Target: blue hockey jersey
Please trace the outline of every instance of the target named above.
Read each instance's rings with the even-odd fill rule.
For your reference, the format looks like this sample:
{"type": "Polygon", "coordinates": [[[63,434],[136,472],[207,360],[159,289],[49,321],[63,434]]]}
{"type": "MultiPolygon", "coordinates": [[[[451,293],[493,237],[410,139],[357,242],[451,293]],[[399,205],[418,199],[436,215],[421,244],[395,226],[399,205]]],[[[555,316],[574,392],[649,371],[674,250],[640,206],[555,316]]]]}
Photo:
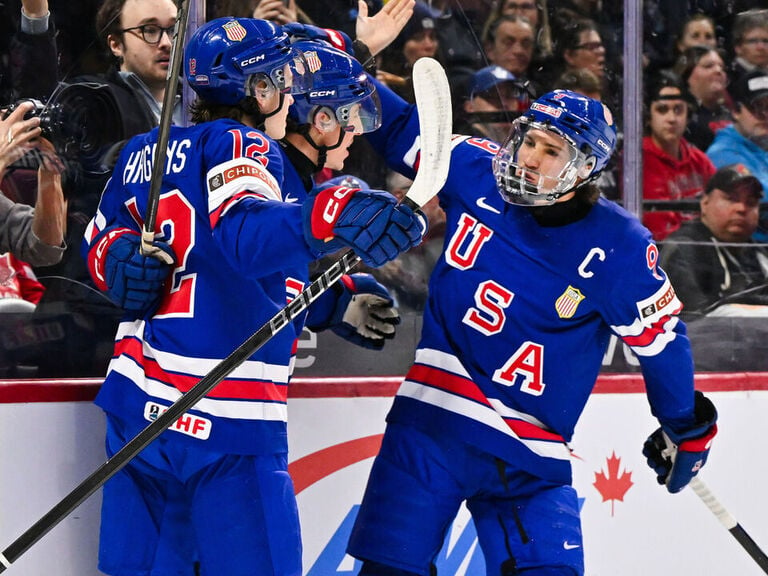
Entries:
{"type": "MultiPolygon", "coordinates": [[[[170,244],[178,260],[158,310],[152,317],[125,320],[119,325],[113,357],[96,403],[139,431],[281,309],[305,286],[308,264],[315,258],[304,241],[300,203],[283,202],[283,156],[277,144],[259,131],[230,120],[220,120],[186,128],[172,127],[157,219],[157,238],[170,244]]],[[[294,322],[277,334],[164,433],[184,441],[203,442],[213,450],[232,453],[256,454],[286,452],[286,400],[295,342],[302,323],[294,322]]],[[[140,233],[145,212],[157,135],[156,130],[130,140],[121,154],[85,237],[92,277],[103,289],[104,255],[115,235],[140,233]]]]}
{"type": "MultiPolygon", "coordinates": [[[[440,436],[471,444],[503,459],[528,467],[539,475],[563,481],[570,476],[568,441],[595,383],[611,333],[617,335],[635,352],[641,364],[652,413],[665,425],[675,429],[693,425],[693,362],[684,324],[676,316],[682,306],[663,271],[657,266],[658,249],[637,219],[614,203],[601,198],[583,219],[561,226],[540,226],[528,208],[507,203],[498,193],[491,163],[499,145],[486,139],[454,136],[450,172],[438,199],[447,216],[444,250],[432,273],[421,335],[414,363],[397,393],[387,421],[408,423],[440,436]]],[[[385,126],[367,137],[393,168],[412,178],[418,165],[418,112],[379,83],[385,126]]]]}

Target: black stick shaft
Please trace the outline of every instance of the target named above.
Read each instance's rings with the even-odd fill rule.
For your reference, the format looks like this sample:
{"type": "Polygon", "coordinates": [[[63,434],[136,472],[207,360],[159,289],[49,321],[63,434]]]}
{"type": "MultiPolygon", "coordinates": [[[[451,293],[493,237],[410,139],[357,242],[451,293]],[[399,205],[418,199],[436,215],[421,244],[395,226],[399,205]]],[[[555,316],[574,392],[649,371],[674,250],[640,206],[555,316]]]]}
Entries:
{"type": "Polygon", "coordinates": [[[768,557],[758,545],[738,522],[733,528],[729,529],[729,531],[745,550],[755,561],[762,569],[764,573],[768,574],[768,557]]]}
{"type": "Polygon", "coordinates": [[[0,574],[113,476],[180,417],[206,395],[229,374],[240,365],[301,313],[325,291],[360,262],[360,257],[348,250],[342,257],[228,356],[220,362],[204,377],[109,459],[76,487],[4,550],[0,556],[0,574]]]}
{"type": "Polygon", "coordinates": [[[690,481],[690,486],[702,501],[734,537],[762,569],[768,575],[768,557],[765,553],[747,532],[725,508],[714,495],[703,481],[697,476],[690,481]]]}
{"type": "Polygon", "coordinates": [[[172,49],[161,113],[157,143],[154,154],[151,181],[143,229],[145,234],[154,235],[160,194],[162,185],[162,178],[165,171],[168,144],[170,135],[170,128],[173,116],[175,100],[177,95],[177,85],[180,72],[184,49],[185,36],[189,17],[188,0],[179,0],[177,13],[178,17],[172,49]]]}

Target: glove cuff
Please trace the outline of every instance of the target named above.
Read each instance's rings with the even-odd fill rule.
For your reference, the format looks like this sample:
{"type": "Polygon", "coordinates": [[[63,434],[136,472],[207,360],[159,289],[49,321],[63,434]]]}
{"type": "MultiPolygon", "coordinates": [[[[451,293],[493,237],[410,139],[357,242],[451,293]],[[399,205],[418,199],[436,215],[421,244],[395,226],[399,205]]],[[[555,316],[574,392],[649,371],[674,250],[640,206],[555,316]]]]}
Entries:
{"type": "Polygon", "coordinates": [[[709,437],[709,441],[717,433],[716,423],[718,415],[714,404],[704,394],[697,390],[695,391],[694,412],[695,421],[693,425],[681,431],[673,430],[665,426],[664,430],[672,442],[679,447],[683,444],[692,441],[698,441],[709,437]]]}
{"type": "Polygon", "coordinates": [[[137,246],[141,238],[136,231],[129,228],[114,228],[105,233],[96,243],[94,243],[88,253],[87,263],[90,274],[97,288],[104,292],[108,290],[105,266],[106,264],[106,256],[113,243],[125,235],[133,235],[137,246]]]}
{"type": "Polygon", "coordinates": [[[712,441],[717,433],[717,424],[711,426],[709,430],[701,437],[682,441],[678,446],[678,451],[683,452],[702,452],[710,449],[712,441]]]}
{"type": "Polygon", "coordinates": [[[339,217],[353,195],[360,189],[337,186],[320,191],[316,196],[313,203],[312,211],[310,215],[310,226],[313,237],[320,240],[329,240],[334,238],[334,228],[339,217]]]}

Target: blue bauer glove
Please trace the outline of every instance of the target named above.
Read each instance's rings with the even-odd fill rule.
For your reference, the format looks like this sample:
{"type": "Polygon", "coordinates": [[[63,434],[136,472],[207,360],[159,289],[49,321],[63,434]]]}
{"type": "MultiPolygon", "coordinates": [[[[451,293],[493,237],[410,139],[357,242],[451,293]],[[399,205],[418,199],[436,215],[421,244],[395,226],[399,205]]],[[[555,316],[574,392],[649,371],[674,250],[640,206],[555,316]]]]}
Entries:
{"type": "Polygon", "coordinates": [[[717,412],[713,403],[700,392],[695,391],[695,408],[696,426],[680,433],[664,427],[658,429],[644,442],[643,453],[647,459],[648,464],[656,473],[659,484],[665,485],[670,493],[676,493],[683,489],[706,463],[713,438],[717,432],[717,412]]]}
{"type": "Polygon", "coordinates": [[[336,251],[345,246],[351,248],[368,266],[377,267],[395,258],[400,253],[421,243],[423,235],[426,231],[426,220],[420,211],[415,212],[405,205],[397,204],[396,198],[387,192],[374,190],[362,190],[339,186],[311,192],[302,208],[305,240],[317,257],[336,251]]]}
{"type": "Polygon", "coordinates": [[[370,274],[359,273],[342,276],[341,281],[333,285],[332,289],[328,290],[310,307],[306,322],[307,327],[316,332],[329,329],[342,338],[362,347],[374,350],[380,350],[384,347],[386,340],[394,338],[397,324],[402,320],[387,289],[370,274]]]}
{"type": "MultiPolygon", "coordinates": [[[[151,256],[143,256],[140,251],[140,235],[128,233],[119,236],[110,245],[105,258],[104,269],[108,295],[113,302],[124,309],[142,316],[151,311],[158,305],[163,294],[163,286],[173,267],[151,256]]],[[[175,256],[170,246],[162,242],[155,242],[155,246],[168,253],[175,263],[175,256]]]]}

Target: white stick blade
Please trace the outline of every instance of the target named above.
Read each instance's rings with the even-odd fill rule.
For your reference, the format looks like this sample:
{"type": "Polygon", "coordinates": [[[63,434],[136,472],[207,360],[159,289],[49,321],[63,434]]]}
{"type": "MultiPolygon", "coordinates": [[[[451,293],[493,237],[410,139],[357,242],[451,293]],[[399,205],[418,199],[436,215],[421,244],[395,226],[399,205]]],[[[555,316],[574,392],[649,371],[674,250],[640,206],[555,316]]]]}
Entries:
{"type": "Polygon", "coordinates": [[[413,68],[413,79],[415,98],[419,116],[420,138],[420,163],[415,179],[406,196],[421,207],[437,194],[446,181],[450,165],[452,122],[452,107],[449,83],[443,67],[435,59],[423,57],[416,61],[413,68]]]}

